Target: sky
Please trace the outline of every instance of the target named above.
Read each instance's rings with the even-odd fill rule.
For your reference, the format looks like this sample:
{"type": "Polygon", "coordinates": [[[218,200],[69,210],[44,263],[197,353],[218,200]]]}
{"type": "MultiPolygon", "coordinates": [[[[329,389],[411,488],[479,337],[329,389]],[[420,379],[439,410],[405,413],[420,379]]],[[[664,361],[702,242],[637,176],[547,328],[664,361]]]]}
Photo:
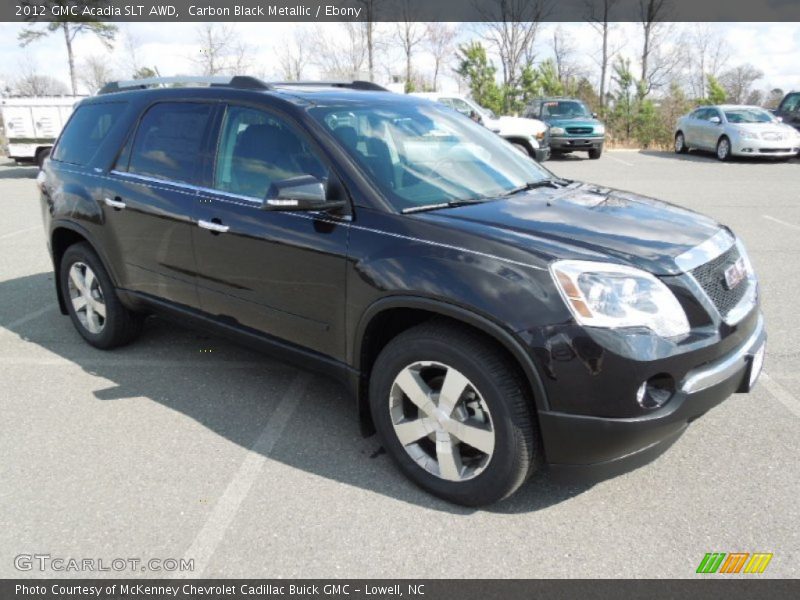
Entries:
{"type": "MultiPolygon", "coordinates": [[[[710,23],[709,27],[724,37],[731,51],[726,67],[749,62],[765,74],[755,85],[761,89],[800,89],[800,23],[710,23]]],[[[191,74],[196,68],[190,59],[200,52],[197,41],[198,23],[127,23],[120,25],[119,39],[113,51],[106,50],[92,34],[79,37],[75,45],[78,66],[87,56],[94,55],[105,57],[121,78],[128,78],[124,40],[126,35],[136,39],[138,60],[143,65],[158,65],[161,75],[191,74]]],[[[63,37],[50,36],[25,48],[18,46],[17,37],[24,25],[13,23],[0,23],[0,83],[3,87],[25,71],[48,75],[67,83],[69,79],[63,37]]],[[[231,23],[239,39],[249,47],[259,76],[275,79],[281,78],[277,52],[293,40],[299,30],[301,39],[308,40],[326,34],[335,34],[342,25],[338,24],[231,23]]],[[[552,29],[560,25],[575,47],[578,58],[593,81],[598,77],[595,61],[598,47],[597,34],[585,23],[543,24],[539,37],[539,59],[546,58],[550,52],[544,41],[552,36],[552,29]]],[[[636,23],[616,23],[614,36],[621,53],[635,59],[641,37],[636,23]]],[[[401,75],[403,62],[394,23],[381,23],[380,27],[386,42],[387,59],[381,62],[395,65],[401,75]]],[[[414,59],[414,66],[424,72],[432,70],[432,58],[420,49],[414,59]]],[[[450,67],[441,87],[448,91],[456,91],[458,84],[450,67]]],[[[461,26],[461,40],[476,37],[476,24],[452,24],[461,26]]],[[[304,74],[305,78],[319,78],[319,70],[311,65],[304,74]]],[[[676,24],[678,28],[691,28],[694,24],[676,24]]],[[[385,73],[378,72],[378,79],[385,79],[385,73]]],[[[310,47],[303,43],[303,51],[310,51],[310,47]]]]}

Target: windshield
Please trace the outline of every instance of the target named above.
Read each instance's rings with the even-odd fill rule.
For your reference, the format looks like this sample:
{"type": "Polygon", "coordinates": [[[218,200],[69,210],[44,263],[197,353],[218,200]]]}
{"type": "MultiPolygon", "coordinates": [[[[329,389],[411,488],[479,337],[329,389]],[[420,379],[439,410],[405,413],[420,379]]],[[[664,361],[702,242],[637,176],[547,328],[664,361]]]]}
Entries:
{"type": "Polygon", "coordinates": [[[768,112],[760,108],[752,107],[754,108],[730,109],[724,110],[727,121],[734,124],[757,123],[771,123],[775,121],[774,117],[768,112]]]}
{"type": "Polygon", "coordinates": [[[547,117],[569,118],[580,117],[590,117],[591,115],[583,103],[575,100],[568,100],[566,101],[547,101],[542,104],[542,116],[547,117]]]}
{"type": "Polygon", "coordinates": [[[398,211],[429,205],[485,200],[498,197],[527,184],[551,178],[550,173],[495,134],[458,113],[433,103],[404,103],[316,107],[309,110],[313,117],[325,126],[398,211]]]}

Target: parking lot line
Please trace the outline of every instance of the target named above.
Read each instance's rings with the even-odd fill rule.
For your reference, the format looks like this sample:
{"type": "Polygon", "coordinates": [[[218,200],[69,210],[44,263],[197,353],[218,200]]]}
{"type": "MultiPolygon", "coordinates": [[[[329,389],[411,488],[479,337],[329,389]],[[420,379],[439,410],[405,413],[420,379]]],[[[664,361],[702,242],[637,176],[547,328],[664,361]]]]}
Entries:
{"type": "Polygon", "coordinates": [[[295,377],[259,436],[252,445],[247,455],[216,504],[212,513],[184,555],[185,560],[194,560],[195,571],[185,573],[186,577],[202,577],[216,549],[236,515],[241,504],[247,496],[268,456],[281,436],[291,417],[304,394],[309,378],[308,373],[298,373],[295,377]]]}
{"type": "Polygon", "coordinates": [[[764,386],[771,395],[780,402],[791,412],[796,416],[800,418],[800,401],[796,398],[783,386],[778,382],[774,380],[763,371],[759,378],[764,386]]]}
{"type": "Polygon", "coordinates": [[[634,165],[633,163],[626,161],[611,155],[607,153],[606,156],[611,159],[617,162],[630,167],[633,167],[634,165]]]}
{"type": "Polygon", "coordinates": [[[766,214],[762,215],[765,219],[781,224],[785,226],[796,230],[800,230],[800,226],[793,224],[771,216],[766,214]]]}
{"type": "Polygon", "coordinates": [[[42,226],[35,226],[0,235],[0,240],[13,237],[19,235],[30,232],[36,230],[42,230],[42,226]]]}

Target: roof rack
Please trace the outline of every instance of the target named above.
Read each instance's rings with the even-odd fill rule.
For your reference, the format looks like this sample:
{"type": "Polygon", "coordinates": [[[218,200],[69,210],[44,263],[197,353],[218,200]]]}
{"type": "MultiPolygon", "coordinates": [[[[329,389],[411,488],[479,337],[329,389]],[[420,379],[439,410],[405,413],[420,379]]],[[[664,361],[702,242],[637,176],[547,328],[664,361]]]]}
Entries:
{"type": "Polygon", "coordinates": [[[390,91],[380,85],[367,81],[356,80],[352,81],[300,81],[266,82],[254,77],[247,76],[173,76],[171,77],[157,77],[109,82],[98,91],[98,95],[130,90],[143,89],[168,85],[206,85],[210,87],[224,87],[253,90],[269,90],[275,87],[332,87],[368,91],[390,91]]]}
{"type": "Polygon", "coordinates": [[[262,90],[271,89],[268,84],[254,77],[248,76],[174,76],[170,77],[157,77],[110,82],[98,91],[98,95],[128,90],[143,89],[150,87],[157,87],[171,84],[176,85],[196,84],[214,87],[229,87],[241,89],[262,90]]]}
{"type": "Polygon", "coordinates": [[[391,91],[384,87],[372,82],[363,80],[341,81],[292,81],[270,82],[270,86],[291,87],[329,87],[342,88],[365,91],[391,91]]]}

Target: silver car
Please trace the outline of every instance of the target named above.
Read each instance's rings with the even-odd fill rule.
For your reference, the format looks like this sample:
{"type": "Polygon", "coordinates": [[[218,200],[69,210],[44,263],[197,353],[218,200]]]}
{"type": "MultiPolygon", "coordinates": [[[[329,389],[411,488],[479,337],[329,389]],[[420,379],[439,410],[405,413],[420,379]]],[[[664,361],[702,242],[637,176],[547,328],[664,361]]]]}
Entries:
{"type": "Polygon", "coordinates": [[[697,149],[714,151],[719,160],[727,160],[732,156],[755,156],[781,158],[790,158],[800,153],[800,133],[764,109],[754,106],[730,105],[718,105],[701,107],[682,117],[677,122],[674,148],[676,153],[684,153],[691,149],[697,149]]]}

